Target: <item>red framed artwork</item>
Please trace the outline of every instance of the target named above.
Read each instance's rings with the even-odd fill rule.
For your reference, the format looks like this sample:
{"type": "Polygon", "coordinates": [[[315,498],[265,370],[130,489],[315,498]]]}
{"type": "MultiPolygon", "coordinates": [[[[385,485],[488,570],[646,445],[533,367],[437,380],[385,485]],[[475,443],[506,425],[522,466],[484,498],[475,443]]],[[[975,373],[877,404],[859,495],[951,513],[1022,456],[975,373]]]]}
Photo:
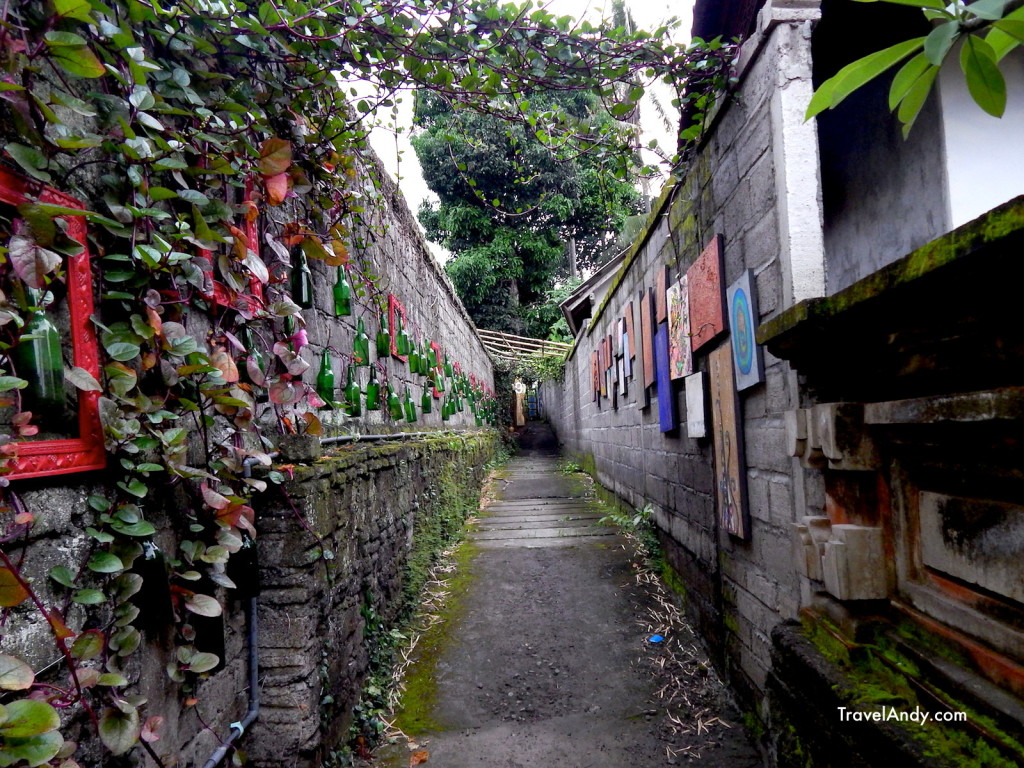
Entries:
{"type": "Polygon", "coordinates": [[[396,358],[405,362],[408,360],[408,355],[399,355],[397,345],[397,339],[398,335],[396,321],[397,316],[401,318],[403,330],[406,328],[406,311],[403,305],[394,294],[388,294],[388,321],[391,332],[391,355],[396,358]]]}
{"type": "MultiPolygon", "coordinates": [[[[9,479],[39,477],[99,469],[107,465],[98,406],[99,392],[82,391],[65,382],[65,399],[68,403],[68,414],[59,427],[42,430],[36,436],[16,442],[17,452],[10,465],[9,479]]],[[[96,332],[90,318],[94,312],[93,285],[85,216],[69,214],[58,217],[66,223],[66,235],[81,244],[82,249],[77,255],[65,256],[64,284],[57,278],[48,287],[52,295],[64,293],[59,301],[55,298],[50,308],[59,304],[59,330],[64,340],[62,352],[65,367],[79,367],[99,381],[100,369],[96,332]]],[[[0,169],[0,204],[13,207],[28,203],[42,203],[83,210],[82,202],[61,192],[0,169]]]]}

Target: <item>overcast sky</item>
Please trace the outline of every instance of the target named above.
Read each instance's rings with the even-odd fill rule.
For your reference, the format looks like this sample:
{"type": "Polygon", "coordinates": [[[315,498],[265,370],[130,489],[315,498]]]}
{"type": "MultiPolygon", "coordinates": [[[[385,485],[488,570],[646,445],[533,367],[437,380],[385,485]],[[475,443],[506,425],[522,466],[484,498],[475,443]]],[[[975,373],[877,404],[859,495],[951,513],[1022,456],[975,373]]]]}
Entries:
{"type": "MultiPolygon", "coordinates": [[[[371,143],[392,177],[396,178],[411,210],[415,213],[423,200],[433,196],[423,180],[414,150],[409,142],[407,129],[398,134],[378,128],[371,136],[371,143]]],[[[680,34],[686,39],[691,25],[691,0],[677,0],[671,3],[664,0],[627,0],[627,5],[640,28],[655,29],[673,15],[681,18],[680,34]]],[[[548,0],[542,4],[555,14],[599,20],[605,7],[610,14],[611,3],[600,0],[548,0]]],[[[405,93],[398,108],[398,124],[407,128],[412,122],[412,94],[405,93]]],[[[644,143],[655,138],[669,151],[674,149],[675,139],[662,129],[644,136],[644,143]]],[[[660,119],[642,120],[643,125],[660,129],[660,119]]],[[[670,94],[663,101],[671,100],[670,94]]]]}

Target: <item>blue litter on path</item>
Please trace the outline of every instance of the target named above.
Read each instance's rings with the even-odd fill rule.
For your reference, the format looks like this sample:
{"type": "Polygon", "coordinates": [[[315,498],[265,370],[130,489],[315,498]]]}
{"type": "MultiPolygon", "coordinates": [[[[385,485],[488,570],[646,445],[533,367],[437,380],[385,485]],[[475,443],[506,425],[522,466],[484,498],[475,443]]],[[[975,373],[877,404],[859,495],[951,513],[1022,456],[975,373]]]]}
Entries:
{"type": "Polygon", "coordinates": [[[649,643],[660,643],[664,641],[664,637],[660,635],[656,634],[648,638],[649,643]]]}

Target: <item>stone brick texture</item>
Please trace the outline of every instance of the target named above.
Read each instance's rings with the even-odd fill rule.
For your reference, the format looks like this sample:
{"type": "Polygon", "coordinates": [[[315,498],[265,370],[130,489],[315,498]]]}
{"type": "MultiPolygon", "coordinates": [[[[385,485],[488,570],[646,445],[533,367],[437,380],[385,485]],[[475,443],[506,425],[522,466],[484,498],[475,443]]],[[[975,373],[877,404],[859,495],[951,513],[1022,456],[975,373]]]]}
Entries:
{"type": "MultiPolygon", "coordinates": [[[[345,460],[327,459],[311,470],[299,467],[288,487],[298,507],[298,516],[278,501],[256,500],[266,592],[259,609],[263,635],[260,652],[264,707],[257,725],[240,742],[258,765],[319,765],[323,743],[343,736],[367,660],[359,643],[364,623],[360,610],[368,604],[385,623],[396,616],[406,558],[416,542],[417,522],[437,511],[441,484],[469,493],[478,483],[495,446],[496,432],[477,433],[469,407],[443,423],[438,400],[433,412],[412,424],[391,421],[383,411],[352,419],[338,412],[320,411],[328,434],[456,430],[463,434],[347,452],[345,460]],[[330,543],[337,559],[327,563],[311,559],[312,538],[299,522],[314,513],[307,523],[330,543]],[[330,691],[336,700],[326,716],[319,702],[330,691]]],[[[152,746],[168,766],[200,765],[246,710],[248,690],[245,603],[229,590],[218,590],[225,614],[200,628],[196,643],[222,656],[224,666],[197,681],[191,692],[170,681],[164,669],[175,651],[169,624],[144,631],[141,649],[129,659],[124,673],[133,683],[128,692],[148,698],[143,715],[164,717],[161,739],[152,746]],[[187,697],[196,699],[195,706],[182,706],[187,697]]],[[[351,256],[377,277],[375,291],[395,294],[407,311],[409,333],[436,341],[461,368],[493,387],[493,365],[443,269],[432,256],[403,197],[373,159],[368,161],[360,180],[377,200],[372,229],[362,233],[365,246],[351,256]]],[[[81,630],[86,613],[47,577],[53,566],[64,565],[76,573],[90,553],[88,496],[104,489],[102,472],[13,481],[12,486],[37,521],[27,536],[4,545],[48,605],[66,606],[69,626],[81,630]]],[[[336,270],[314,260],[315,308],[303,311],[310,343],[302,352],[311,365],[305,380],[313,381],[324,343],[346,354],[351,351],[357,317],[363,315],[372,350],[379,317],[368,295],[356,299],[353,317],[335,318],[330,297],[336,270]]],[[[58,685],[65,679],[50,629],[34,608],[25,603],[9,612],[0,628],[1,651],[17,654],[58,685]]],[[[191,503],[182,493],[146,499],[146,518],[159,528],[154,541],[169,559],[176,555],[182,508],[191,503]]],[[[423,384],[402,361],[391,358],[380,362],[399,394],[408,383],[418,410],[423,384]]],[[[86,726],[76,756],[85,765],[114,765],[86,726]]],[[[210,319],[194,312],[189,328],[209,327],[210,319]]],[[[336,381],[344,387],[345,367],[335,360],[336,381]]],[[[361,368],[361,384],[366,384],[367,368],[361,368]]],[[[267,499],[278,499],[273,485],[267,499]]]]}
{"type": "MultiPolygon", "coordinates": [[[[784,452],[782,414],[800,401],[787,364],[765,355],[765,382],[739,394],[751,525],[749,541],[734,538],[718,529],[711,438],[691,439],[686,432],[686,403],[679,379],[667,393],[652,387],[646,408],[640,374],[629,381],[628,394],[613,409],[610,397],[595,403],[591,393],[591,353],[610,333],[630,300],[638,310],[640,290],[655,286],[654,271],[668,265],[670,283],[682,275],[716,234],[724,236],[722,291],[747,269],[753,269],[761,321],[784,308],[773,145],[777,139],[770,119],[776,75],[793,55],[789,35],[769,32],[765,44],[744,74],[741,92],[724,104],[686,173],[663,198],[650,218],[644,239],[633,247],[604,302],[568,359],[563,383],[547,383],[543,396],[548,415],[567,452],[579,458],[603,485],[631,508],[652,504],[667,558],[686,588],[685,601],[714,658],[748,705],[760,699],[771,663],[769,637],[774,626],[796,614],[800,589],[791,564],[789,523],[798,516],[793,479],[801,471],[784,452]],[[674,432],[660,432],[657,399],[675,398],[682,426],[674,432]]],[[[708,371],[707,354],[716,344],[710,344],[695,355],[696,370],[708,371]]]]}

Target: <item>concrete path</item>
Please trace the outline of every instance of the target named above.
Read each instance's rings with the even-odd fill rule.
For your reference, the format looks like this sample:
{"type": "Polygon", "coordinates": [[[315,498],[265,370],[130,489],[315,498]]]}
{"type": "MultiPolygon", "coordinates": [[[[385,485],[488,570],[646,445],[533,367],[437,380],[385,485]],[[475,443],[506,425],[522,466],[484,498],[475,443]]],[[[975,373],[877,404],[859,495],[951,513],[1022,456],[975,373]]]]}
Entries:
{"type": "Polygon", "coordinates": [[[543,447],[526,450],[498,473],[499,481],[469,534],[471,555],[462,577],[441,643],[433,642],[411,670],[406,703],[416,712],[399,720],[414,741],[411,746],[393,746],[374,761],[377,766],[407,766],[426,756],[428,766],[443,768],[630,768],[691,764],[686,755],[701,755],[700,765],[747,768],[761,765],[731,711],[719,713],[734,727],[701,732],[699,747],[682,751],[672,723],[654,693],[663,684],[650,669],[659,652],[638,619],[652,600],[630,562],[627,542],[613,529],[603,526],[583,475],[561,473],[558,459],[543,447]]]}

